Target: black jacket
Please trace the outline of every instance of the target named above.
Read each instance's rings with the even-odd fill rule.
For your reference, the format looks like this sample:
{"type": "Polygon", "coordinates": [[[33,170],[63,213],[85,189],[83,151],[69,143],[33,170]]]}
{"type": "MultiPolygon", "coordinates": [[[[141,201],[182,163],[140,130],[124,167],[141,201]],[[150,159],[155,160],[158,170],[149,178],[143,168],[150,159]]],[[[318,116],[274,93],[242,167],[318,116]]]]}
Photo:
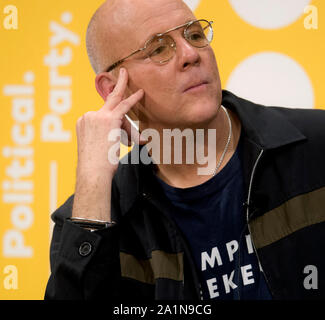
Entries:
{"type": "MultiPolygon", "coordinates": [[[[257,255],[266,277],[267,283],[274,299],[296,299],[325,298],[325,111],[266,107],[241,99],[227,91],[223,91],[223,105],[237,113],[242,123],[244,181],[247,201],[244,205],[248,226],[257,255]]],[[[117,223],[113,227],[93,232],[82,229],[65,219],[71,215],[73,195],[52,215],[55,225],[51,246],[51,274],[46,290],[45,299],[114,299],[143,300],[200,299],[200,285],[197,271],[187,244],[177,227],[166,215],[171,206],[153,175],[154,165],[134,164],[120,164],[113,181],[112,192],[112,217],[117,223]]]]}

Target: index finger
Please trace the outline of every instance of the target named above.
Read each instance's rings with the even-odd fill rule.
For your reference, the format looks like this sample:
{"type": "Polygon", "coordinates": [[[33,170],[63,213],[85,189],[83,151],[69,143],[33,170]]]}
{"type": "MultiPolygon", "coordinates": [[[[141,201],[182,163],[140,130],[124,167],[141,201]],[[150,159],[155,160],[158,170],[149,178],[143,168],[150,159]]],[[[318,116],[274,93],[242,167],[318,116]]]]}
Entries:
{"type": "Polygon", "coordinates": [[[122,100],[124,96],[128,81],[128,74],[126,69],[125,68],[121,68],[119,74],[117,82],[113,90],[107,97],[104,107],[110,110],[113,110],[122,100]]]}

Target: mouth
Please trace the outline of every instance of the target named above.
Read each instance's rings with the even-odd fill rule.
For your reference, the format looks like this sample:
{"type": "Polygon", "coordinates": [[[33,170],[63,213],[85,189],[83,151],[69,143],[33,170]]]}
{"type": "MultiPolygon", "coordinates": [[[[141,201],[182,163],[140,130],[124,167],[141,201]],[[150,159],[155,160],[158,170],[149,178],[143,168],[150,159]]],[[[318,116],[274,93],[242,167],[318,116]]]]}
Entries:
{"type": "Polygon", "coordinates": [[[186,92],[191,92],[200,91],[205,89],[208,83],[207,81],[202,81],[196,84],[192,85],[183,91],[186,92]]]}

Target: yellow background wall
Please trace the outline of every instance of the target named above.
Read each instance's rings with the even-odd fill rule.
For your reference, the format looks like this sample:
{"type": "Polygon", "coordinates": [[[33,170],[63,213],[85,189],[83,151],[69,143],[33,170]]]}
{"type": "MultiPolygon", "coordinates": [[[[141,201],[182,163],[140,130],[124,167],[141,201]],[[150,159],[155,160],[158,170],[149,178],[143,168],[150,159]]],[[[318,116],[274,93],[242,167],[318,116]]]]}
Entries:
{"type": "MultiPolygon", "coordinates": [[[[94,87],[94,75],[88,62],[85,47],[85,33],[88,22],[92,14],[102,1],[55,0],[7,0],[0,3],[0,38],[1,42],[0,61],[0,110],[1,114],[0,161],[1,194],[0,205],[0,299],[42,299],[49,274],[49,247],[51,231],[50,213],[74,191],[76,160],[76,149],[75,122],[84,112],[101,108],[102,102],[94,87]],[[15,23],[7,18],[12,12],[8,4],[16,7],[18,16],[17,29],[7,29],[15,23]]],[[[320,0],[308,1],[317,9],[318,21],[302,10],[298,17],[285,26],[273,29],[266,29],[247,22],[236,10],[236,0],[196,0],[187,2],[195,9],[197,17],[213,20],[215,35],[212,45],[215,51],[224,88],[232,89],[255,101],[263,103],[273,102],[272,97],[277,97],[279,104],[297,105],[306,98],[306,108],[325,108],[325,70],[323,61],[325,54],[325,30],[323,25],[325,10],[325,2],[320,0]],[[253,70],[244,74],[251,78],[244,81],[238,67],[250,57],[265,52],[275,52],[289,58],[282,60],[295,68],[287,80],[281,76],[281,70],[285,72],[287,67],[280,64],[279,76],[267,74],[267,70],[278,70],[267,63],[269,68],[258,74],[253,70]],[[259,77],[264,77],[268,87],[263,96],[256,95],[245,83],[251,80],[264,85],[259,77]],[[279,94],[284,81],[290,100],[286,100],[283,94],[279,94]],[[302,82],[294,82],[295,73],[302,75],[302,82]],[[300,88],[307,81],[311,87],[300,88]],[[311,24],[318,29],[307,29],[311,24]]],[[[247,3],[245,10],[254,10],[254,0],[239,0],[247,3]]],[[[267,6],[270,0],[259,0],[267,6]]]]}

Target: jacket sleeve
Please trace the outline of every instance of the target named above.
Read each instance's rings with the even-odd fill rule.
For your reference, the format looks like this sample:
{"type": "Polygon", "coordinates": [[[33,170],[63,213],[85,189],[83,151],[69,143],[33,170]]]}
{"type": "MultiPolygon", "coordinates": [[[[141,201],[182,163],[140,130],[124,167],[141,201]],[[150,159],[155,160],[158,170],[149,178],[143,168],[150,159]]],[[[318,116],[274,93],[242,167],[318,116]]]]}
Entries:
{"type": "MultiPolygon", "coordinates": [[[[45,299],[67,299],[72,300],[91,299],[118,298],[120,295],[119,291],[120,273],[119,246],[119,223],[104,229],[91,232],[80,227],[67,220],[71,215],[73,202],[73,195],[65,203],[52,214],[52,219],[55,223],[50,249],[50,258],[51,274],[47,284],[45,295],[45,299]]],[[[114,216],[116,216],[117,205],[118,201],[112,194],[112,210],[114,209],[114,216]]]]}

